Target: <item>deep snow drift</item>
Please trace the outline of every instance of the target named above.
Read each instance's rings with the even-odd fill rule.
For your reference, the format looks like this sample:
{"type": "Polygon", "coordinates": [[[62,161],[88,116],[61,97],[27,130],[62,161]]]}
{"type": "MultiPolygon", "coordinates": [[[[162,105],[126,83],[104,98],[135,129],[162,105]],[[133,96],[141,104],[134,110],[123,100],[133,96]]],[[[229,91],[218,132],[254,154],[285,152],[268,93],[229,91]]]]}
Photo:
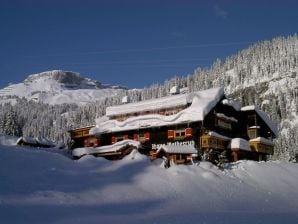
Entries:
{"type": "MultiPolygon", "coordinates": [[[[223,172],[208,162],[188,166],[180,165],[165,169],[160,167],[161,161],[150,162],[149,158],[135,151],[120,161],[109,161],[91,156],[86,156],[76,162],[70,159],[54,150],[42,150],[9,145],[0,145],[0,223],[145,223],[290,223],[297,223],[298,217],[298,164],[282,162],[261,162],[243,161],[231,164],[223,172]]],[[[2,144],[9,144],[11,141],[2,141],[2,144]]]]}

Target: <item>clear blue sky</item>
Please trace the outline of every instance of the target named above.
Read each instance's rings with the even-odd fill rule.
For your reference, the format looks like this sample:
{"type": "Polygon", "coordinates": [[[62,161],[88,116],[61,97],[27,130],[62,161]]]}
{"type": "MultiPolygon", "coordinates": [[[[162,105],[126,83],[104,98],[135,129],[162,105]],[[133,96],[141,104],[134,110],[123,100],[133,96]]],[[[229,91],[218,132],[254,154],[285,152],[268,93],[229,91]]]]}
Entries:
{"type": "Polygon", "coordinates": [[[0,0],[0,88],[7,86],[9,82],[15,83],[24,80],[29,74],[42,72],[47,70],[60,69],[79,72],[85,76],[96,79],[104,83],[125,85],[131,88],[140,88],[157,82],[161,82],[175,75],[181,76],[193,73],[195,68],[210,66],[217,57],[222,59],[233,54],[257,41],[268,40],[277,36],[287,36],[297,32],[298,24],[298,1],[282,0],[260,1],[234,1],[156,0],[108,0],[104,1],[76,0],[50,0],[46,1],[28,0],[0,0]]]}

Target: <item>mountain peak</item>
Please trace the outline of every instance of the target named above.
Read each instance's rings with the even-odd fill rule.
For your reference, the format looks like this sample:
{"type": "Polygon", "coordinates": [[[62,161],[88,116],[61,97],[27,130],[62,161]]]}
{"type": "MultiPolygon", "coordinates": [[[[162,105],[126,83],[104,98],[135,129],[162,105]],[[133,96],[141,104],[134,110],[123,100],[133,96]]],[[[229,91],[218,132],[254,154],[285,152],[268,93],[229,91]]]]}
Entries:
{"type": "Polygon", "coordinates": [[[127,87],[107,85],[92,79],[81,76],[80,73],[69,71],[57,70],[53,70],[29,75],[23,82],[16,84],[12,84],[5,88],[0,90],[0,104],[2,99],[5,100],[18,97],[24,97],[28,99],[51,104],[70,103],[84,104],[89,102],[93,102],[105,97],[114,95],[126,88],[127,87]]]}
{"type": "Polygon", "coordinates": [[[32,74],[27,77],[24,81],[24,83],[31,83],[45,80],[51,80],[61,84],[61,86],[66,88],[66,89],[70,88],[72,89],[76,88],[80,89],[80,88],[84,89],[103,88],[100,82],[96,80],[92,80],[88,78],[85,78],[80,75],[80,73],[69,71],[57,70],[53,70],[51,71],[47,71],[35,74],[32,74]]]}

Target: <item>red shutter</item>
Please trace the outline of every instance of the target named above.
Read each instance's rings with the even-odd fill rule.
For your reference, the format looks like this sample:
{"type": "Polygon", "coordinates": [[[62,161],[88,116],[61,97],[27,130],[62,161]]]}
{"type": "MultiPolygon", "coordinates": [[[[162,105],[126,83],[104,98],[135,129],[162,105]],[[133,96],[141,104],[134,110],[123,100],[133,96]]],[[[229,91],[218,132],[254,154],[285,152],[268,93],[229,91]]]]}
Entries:
{"type": "Polygon", "coordinates": [[[139,141],[139,135],[138,134],[135,134],[134,133],[133,138],[135,141],[139,141]]]}
{"type": "Polygon", "coordinates": [[[98,139],[95,138],[93,141],[94,148],[95,147],[99,146],[98,145],[98,139]]]}
{"type": "Polygon", "coordinates": [[[117,142],[117,139],[113,136],[112,135],[111,142],[113,144],[117,142]]]}
{"type": "Polygon", "coordinates": [[[192,135],[192,128],[187,128],[185,129],[186,137],[191,137],[192,135]]]}
{"type": "Polygon", "coordinates": [[[149,141],[150,139],[150,134],[151,133],[148,132],[144,133],[144,135],[145,141],[149,141]]]}
{"type": "Polygon", "coordinates": [[[128,139],[128,135],[123,135],[123,139],[126,140],[124,139],[128,139]]]}
{"type": "Polygon", "coordinates": [[[168,139],[173,139],[174,137],[174,130],[168,130],[168,139]]]}
{"type": "Polygon", "coordinates": [[[88,147],[88,139],[85,139],[84,142],[84,147],[88,147]]]}

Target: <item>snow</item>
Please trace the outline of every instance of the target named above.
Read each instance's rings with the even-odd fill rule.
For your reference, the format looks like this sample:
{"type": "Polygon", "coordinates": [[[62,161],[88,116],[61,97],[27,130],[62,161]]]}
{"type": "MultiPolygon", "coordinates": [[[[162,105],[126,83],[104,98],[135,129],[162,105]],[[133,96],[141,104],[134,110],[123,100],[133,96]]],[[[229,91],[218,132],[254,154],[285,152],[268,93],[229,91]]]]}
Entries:
{"type": "Polygon", "coordinates": [[[250,127],[248,128],[250,129],[260,129],[260,126],[252,126],[250,127]]]}
{"type": "Polygon", "coordinates": [[[188,98],[189,94],[183,94],[179,95],[176,95],[165,97],[154,99],[142,101],[134,103],[130,103],[128,104],[109,107],[106,108],[106,116],[110,117],[119,115],[136,113],[138,112],[153,111],[157,111],[163,109],[172,108],[174,107],[185,106],[189,103],[188,98]]]}
{"type": "Polygon", "coordinates": [[[36,141],[40,144],[46,146],[54,147],[56,145],[53,141],[43,138],[36,138],[36,141]]]}
{"type": "Polygon", "coordinates": [[[260,137],[252,139],[251,138],[250,142],[254,142],[255,141],[263,143],[267,145],[275,146],[274,145],[274,143],[270,140],[263,137],[260,137]]]}
{"type": "Polygon", "coordinates": [[[22,136],[24,137],[20,137],[16,140],[16,144],[18,144],[22,141],[24,141],[26,143],[32,144],[34,145],[39,143],[41,145],[45,146],[54,147],[56,144],[53,142],[47,139],[43,138],[38,138],[26,137],[22,136]]]}
{"type": "Polygon", "coordinates": [[[228,148],[235,149],[239,149],[247,151],[251,151],[251,149],[247,140],[240,138],[233,138],[230,143],[228,147],[228,148]]]}
{"type": "Polygon", "coordinates": [[[253,105],[250,105],[248,106],[243,107],[242,106],[241,111],[256,111],[256,112],[263,120],[268,126],[274,134],[276,136],[278,136],[278,130],[276,125],[269,117],[266,113],[258,109],[253,105]]]}
{"type": "Polygon", "coordinates": [[[236,111],[240,111],[241,109],[241,104],[240,102],[233,99],[223,99],[222,102],[223,105],[227,105],[233,107],[236,111]]]}
{"type": "Polygon", "coordinates": [[[172,88],[171,86],[170,93],[172,95],[181,93],[180,92],[180,90],[178,86],[173,86],[172,88]]]}
{"type": "Polygon", "coordinates": [[[158,152],[163,149],[165,152],[169,153],[186,154],[197,154],[197,150],[193,147],[195,146],[189,145],[160,145],[158,151],[158,152]]]}
{"type": "Polygon", "coordinates": [[[125,120],[126,121],[109,120],[106,117],[96,120],[96,127],[90,130],[90,134],[93,134],[107,132],[113,132],[138,129],[150,127],[166,126],[170,125],[193,122],[198,121],[202,121],[204,118],[221,99],[224,95],[223,88],[215,88],[197,92],[190,94],[177,95],[151,100],[107,108],[107,116],[109,116],[130,113],[143,110],[155,110],[158,108],[172,107],[184,104],[190,101],[191,105],[189,107],[173,115],[167,116],[156,114],[152,114],[135,117],[131,117],[125,120]]]}
{"type": "Polygon", "coordinates": [[[8,136],[0,135],[0,145],[10,145],[8,146],[12,145],[16,145],[16,143],[18,139],[18,137],[10,136],[8,136]]]}
{"type": "Polygon", "coordinates": [[[13,96],[24,97],[30,100],[44,102],[42,103],[54,104],[73,103],[81,105],[115,95],[121,91],[121,89],[117,89],[112,86],[106,86],[101,84],[97,81],[81,77],[79,73],[55,70],[31,75],[21,83],[16,84],[12,84],[0,90],[0,103],[11,102],[9,101],[15,102],[15,99],[8,99],[13,96]]]}
{"type": "Polygon", "coordinates": [[[225,114],[221,113],[216,113],[216,116],[221,118],[225,118],[223,119],[228,120],[232,122],[238,122],[238,120],[233,117],[226,116],[225,114]]]}
{"type": "Polygon", "coordinates": [[[86,155],[98,154],[102,153],[111,152],[116,152],[120,150],[122,148],[126,146],[133,146],[136,148],[140,148],[141,145],[140,142],[132,140],[123,140],[114,144],[105,146],[97,147],[93,147],[77,148],[73,149],[72,154],[72,155],[76,157],[80,157],[86,155]]]}
{"type": "Polygon", "coordinates": [[[210,136],[216,137],[224,140],[230,140],[232,139],[228,137],[217,133],[218,132],[213,131],[209,131],[208,134],[210,136]]]}
{"type": "Polygon", "coordinates": [[[257,108],[253,105],[249,105],[249,106],[242,107],[241,110],[242,111],[253,111],[257,108]]]}
{"type": "Polygon", "coordinates": [[[79,160],[74,161],[60,154],[17,146],[0,146],[0,223],[42,223],[69,224],[86,223],[90,224],[101,223],[199,223],[245,224],[256,223],[268,224],[287,223],[297,223],[298,217],[298,164],[283,162],[263,162],[241,161],[227,165],[226,169],[222,171],[208,162],[204,162],[194,165],[179,165],[164,169],[160,167],[161,159],[150,162],[149,158],[134,151],[122,160],[118,161],[110,161],[88,155],[79,160]]]}
{"type": "Polygon", "coordinates": [[[126,104],[124,103],[129,103],[129,97],[128,96],[124,96],[121,101],[121,103],[126,104]]]}
{"type": "Polygon", "coordinates": [[[22,141],[24,141],[26,143],[33,144],[37,144],[37,140],[35,138],[29,137],[20,137],[17,141],[16,143],[18,144],[22,141]]]}

